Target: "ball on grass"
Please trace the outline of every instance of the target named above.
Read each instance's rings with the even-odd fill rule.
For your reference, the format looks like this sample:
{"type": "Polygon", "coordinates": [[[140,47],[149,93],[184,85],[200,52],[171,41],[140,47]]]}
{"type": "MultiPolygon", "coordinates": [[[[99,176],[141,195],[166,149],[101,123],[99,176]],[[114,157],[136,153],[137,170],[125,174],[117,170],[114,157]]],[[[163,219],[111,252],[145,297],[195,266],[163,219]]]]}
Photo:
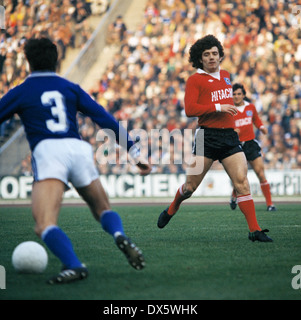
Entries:
{"type": "Polygon", "coordinates": [[[12,262],[13,266],[17,272],[24,273],[42,273],[46,269],[48,262],[48,256],[46,251],[44,247],[38,243],[34,241],[26,241],[19,244],[14,250],[12,256],[12,262]]]}

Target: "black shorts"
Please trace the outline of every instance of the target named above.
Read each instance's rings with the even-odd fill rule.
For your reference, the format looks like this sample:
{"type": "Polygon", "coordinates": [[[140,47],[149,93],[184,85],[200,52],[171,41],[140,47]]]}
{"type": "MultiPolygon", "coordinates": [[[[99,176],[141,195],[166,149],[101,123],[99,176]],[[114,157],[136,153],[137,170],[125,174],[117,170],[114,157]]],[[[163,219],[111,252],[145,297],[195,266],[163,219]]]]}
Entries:
{"type": "Polygon", "coordinates": [[[252,161],[256,159],[257,158],[262,156],[261,152],[261,148],[258,141],[254,139],[255,140],[251,140],[244,142],[242,142],[243,151],[244,151],[246,158],[248,161],[252,161]]]}
{"type": "Polygon", "coordinates": [[[195,136],[195,140],[193,148],[193,154],[203,156],[213,160],[219,160],[220,162],[224,159],[234,154],[239,152],[243,152],[243,150],[237,134],[233,129],[224,129],[208,128],[200,127],[196,132],[195,136]],[[198,130],[202,128],[204,130],[198,130]]]}

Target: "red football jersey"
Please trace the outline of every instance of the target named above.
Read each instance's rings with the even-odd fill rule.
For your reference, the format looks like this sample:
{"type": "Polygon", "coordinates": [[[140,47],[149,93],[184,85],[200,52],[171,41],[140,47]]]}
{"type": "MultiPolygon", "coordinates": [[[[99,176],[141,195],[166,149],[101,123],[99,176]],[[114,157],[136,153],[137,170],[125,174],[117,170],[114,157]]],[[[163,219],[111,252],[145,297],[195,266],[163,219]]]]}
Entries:
{"type": "Polygon", "coordinates": [[[264,125],[258,115],[256,108],[253,104],[249,104],[249,103],[245,101],[245,105],[237,107],[238,113],[234,116],[235,122],[235,128],[239,129],[238,133],[240,141],[247,141],[251,140],[255,138],[254,127],[253,129],[253,124],[258,128],[259,128],[264,125]]]}
{"type": "Polygon", "coordinates": [[[186,85],[184,103],[185,101],[185,112],[188,117],[198,117],[198,124],[201,126],[213,128],[234,128],[234,120],[233,116],[227,113],[220,112],[216,111],[220,104],[229,104],[234,105],[232,87],[230,79],[230,74],[224,70],[220,70],[217,74],[218,78],[211,75],[198,68],[197,72],[188,78],[186,85]]]}

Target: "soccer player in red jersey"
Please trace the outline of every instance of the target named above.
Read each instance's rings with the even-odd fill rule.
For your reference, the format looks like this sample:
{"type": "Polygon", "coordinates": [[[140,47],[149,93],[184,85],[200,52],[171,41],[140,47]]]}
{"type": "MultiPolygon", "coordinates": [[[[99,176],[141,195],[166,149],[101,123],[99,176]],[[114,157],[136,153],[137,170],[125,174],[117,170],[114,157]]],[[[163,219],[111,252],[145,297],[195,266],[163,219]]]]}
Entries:
{"type": "Polygon", "coordinates": [[[234,115],[237,114],[237,109],[234,105],[232,87],[230,79],[230,74],[226,71],[220,69],[220,64],[224,55],[223,47],[217,38],[212,35],[208,35],[195,42],[190,49],[190,53],[189,61],[198,71],[188,78],[186,86],[184,102],[185,102],[185,112],[188,117],[198,117],[198,123],[199,127],[196,131],[193,152],[193,161],[189,166],[186,176],[186,182],[179,188],[171,205],[160,214],[157,224],[159,228],[164,228],[179,209],[181,202],[190,197],[200,184],[215,160],[219,160],[232,181],[234,187],[237,192],[237,198],[238,206],[245,216],[249,229],[249,240],[254,241],[269,242],[273,240],[264,233],[269,230],[262,230],[258,224],[253,200],[250,191],[249,183],[247,177],[247,162],[237,134],[234,130],[234,115]],[[197,173],[198,166],[200,169],[197,173]]]}
{"type": "MultiPolygon", "coordinates": [[[[233,98],[234,104],[237,108],[238,112],[234,117],[235,123],[235,130],[238,134],[240,140],[247,160],[255,172],[260,182],[261,189],[266,201],[267,211],[276,211],[276,208],[273,204],[270,190],[270,186],[265,176],[264,165],[261,153],[261,148],[258,141],[255,139],[255,135],[253,127],[253,123],[263,134],[267,134],[267,131],[258,115],[255,105],[244,100],[246,95],[245,88],[240,84],[233,84],[233,98]]],[[[230,207],[234,210],[237,204],[236,192],[234,188],[233,190],[230,202],[230,207]]]]}

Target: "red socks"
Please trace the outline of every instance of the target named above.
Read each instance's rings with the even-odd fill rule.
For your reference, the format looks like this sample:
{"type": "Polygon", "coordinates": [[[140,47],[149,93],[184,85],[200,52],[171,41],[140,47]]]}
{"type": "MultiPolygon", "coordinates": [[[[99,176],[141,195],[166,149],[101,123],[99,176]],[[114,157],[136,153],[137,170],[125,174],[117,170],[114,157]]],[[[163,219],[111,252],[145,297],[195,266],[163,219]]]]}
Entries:
{"type": "Polygon", "coordinates": [[[260,184],[262,192],[266,200],[266,204],[267,206],[271,206],[273,205],[271,196],[270,187],[269,183],[266,181],[260,184]]]}
{"type": "Polygon", "coordinates": [[[250,194],[246,195],[238,196],[237,199],[238,205],[243,214],[244,214],[248,224],[250,232],[252,232],[257,231],[255,230],[261,231],[261,229],[258,224],[256,216],[255,207],[254,202],[251,195],[250,194]]]}
{"type": "MultiPolygon", "coordinates": [[[[261,231],[261,229],[257,221],[254,202],[251,195],[249,193],[248,195],[244,195],[240,196],[237,197],[237,202],[240,209],[244,215],[247,221],[247,222],[250,232],[252,232],[257,231],[255,230],[261,231]]],[[[183,192],[183,184],[177,191],[177,192],[173,201],[169,207],[168,212],[169,215],[173,215],[177,212],[179,208],[181,203],[186,199],[187,199],[192,195],[185,195],[183,192]]]]}
{"type": "Polygon", "coordinates": [[[168,212],[169,215],[173,215],[177,212],[179,208],[181,203],[186,199],[190,198],[191,197],[191,193],[190,195],[184,195],[183,190],[183,184],[177,191],[177,192],[173,201],[169,207],[168,212]]]}

